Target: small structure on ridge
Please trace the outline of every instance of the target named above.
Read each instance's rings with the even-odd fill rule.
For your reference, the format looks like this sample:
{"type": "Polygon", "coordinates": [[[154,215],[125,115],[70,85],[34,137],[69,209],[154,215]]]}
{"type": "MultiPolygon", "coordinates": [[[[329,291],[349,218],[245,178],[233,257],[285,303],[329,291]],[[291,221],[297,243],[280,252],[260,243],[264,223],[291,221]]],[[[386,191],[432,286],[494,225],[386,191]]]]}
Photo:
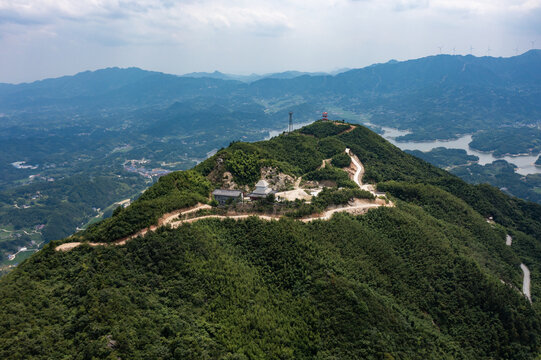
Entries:
{"type": "Polygon", "coordinates": [[[255,186],[256,186],[255,190],[251,193],[247,195],[251,200],[256,200],[260,199],[265,198],[270,194],[274,194],[275,192],[271,187],[270,189],[269,184],[268,182],[264,180],[260,180],[255,186]]]}
{"type": "Polygon", "coordinates": [[[224,205],[228,203],[229,202],[236,202],[240,201],[242,202],[244,198],[243,195],[242,191],[237,190],[215,189],[212,194],[219,205],[224,205]]]}

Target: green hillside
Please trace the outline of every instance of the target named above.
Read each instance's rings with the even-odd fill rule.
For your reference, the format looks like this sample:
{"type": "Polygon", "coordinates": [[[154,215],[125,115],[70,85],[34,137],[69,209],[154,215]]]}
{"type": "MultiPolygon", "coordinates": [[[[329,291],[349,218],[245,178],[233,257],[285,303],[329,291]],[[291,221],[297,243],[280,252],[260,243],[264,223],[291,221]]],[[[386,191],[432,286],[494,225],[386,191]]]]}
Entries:
{"type": "MultiPolygon", "coordinates": [[[[330,119],[346,119],[356,123],[371,123],[374,127],[390,126],[411,132],[396,140],[415,140],[454,139],[466,134],[473,134],[475,148],[494,151],[498,154],[539,153],[539,130],[534,130],[541,115],[541,50],[531,50],[523,54],[507,58],[481,57],[443,54],[405,61],[391,61],[335,74],[289,72],[261,75],[235,76],[219,73],[195,73],[179,76],[133,68],[109,68],[23,84],[0,84],[0,268],[0,275],[11,266],[10,256],[22,247],[37,249],[47,242],[65,237],[99,219],[108,217],[111,211],[101,212],[118,202],[135,196],[148,184],[145,180],[154,173],[152,182],[164,171],[187,170],[232,140],[257,141],[287,126],[288,112],[294,112],[294,124],[306,124],[326,110],[330,119]]],[[[512,166],[483,166],[472,164],[452,169],[453,173],[469,183],[486,182],[522,199],[541,203],[540,177],[516,175],[512,166]]],[[[433,164],[469,161],[464,155],[445,151],[424,158],[433,164]]],[[[331,134],[317,132],[324,137],[331,134]]]]}
{"type": "Polygon", "coordinates": [[[541,336],[541,206],[510,197],[487,185],[472,186],[452,175],[402,151],[362,126],[318,122],[294,132],[256,143],[235,142],[191,170],[165,175],[126,209],[115,211],[112,217],[66,239],[51,243],[0,279],[0,358],[133,359],[535,359],[540,352],[541,336]],[[218,207],[209,195],[213,189],[232,184],[249,190],[268,168],[291,179],[328,184],[310,204],[297,201],[275,203],[272,196],[250,205],[218,207]],[[364,181],[376,185],[378,191],[387,193],[386,204],[359,215],[338,212],[329,220],[299,221],[292,218],[312,215],[352,201],[374,202],[372,195],[344,177],[344,151],[347,147],[365,166],[364,181]],[[119,246],[88,246],[84,242],[117,244],[120,240],[158,223],[164,214],[206,203],[212,204],[192,216],[225,216],[233,211],[277,218],[269,221],[255,216],[235,220],[207,218],[174,226],[160,226],[119,246]],[[522,262],[531,269],[532,303],[522,295],[522,262]],[[57,245],[83,242],[69,251],[56,251],[57,245]],[[506,246],[506,235],[513,236],[512,246],[506,246]]]}

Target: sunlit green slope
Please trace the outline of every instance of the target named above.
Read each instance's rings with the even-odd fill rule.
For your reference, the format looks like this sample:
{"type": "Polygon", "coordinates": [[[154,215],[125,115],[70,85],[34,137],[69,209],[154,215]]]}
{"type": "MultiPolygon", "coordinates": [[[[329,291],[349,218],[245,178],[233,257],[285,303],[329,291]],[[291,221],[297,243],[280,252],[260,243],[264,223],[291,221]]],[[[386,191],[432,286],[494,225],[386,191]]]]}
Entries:
{"type": "Polygon", "coordinates": [[[116,211],[113,217],[69,238],[49,245],[0,280],[0,357],[18,359],[34,358],[211,359],[535,359],[540,347],[541,323],[539,300],[541,277],[541,206],[511,198],[491,187],[469,185],[449,174],[403,152],[364,127],[318,122],[293,133],[255,144],[235,143],[189,171],[164,176],[126,210],[116,211]],[[376,208],[363,215],[336,214],[331,220],[304,223],[287,216],[269,222],[255,217],[242,220],[203,219],[174,229],[162,226],[121,246],[79,246],[65,253],[54,248],[65,242],[113,242],[156,223],[162,214],[208,201],[211,190],[220,185],[224,169],[232,170],[236,184],[254,185],[261,167],[271,167],[295,177],[315,172],[324,159],[336,158],[347,146],[366,166],[364,181],[375,183],[397,206],[376,208]],[[532,276],[532,304],[522,294],[521,262],[529,266],[532,276]],[[512,247],[504,244],[507,233],[513,237],[512,247]]]}

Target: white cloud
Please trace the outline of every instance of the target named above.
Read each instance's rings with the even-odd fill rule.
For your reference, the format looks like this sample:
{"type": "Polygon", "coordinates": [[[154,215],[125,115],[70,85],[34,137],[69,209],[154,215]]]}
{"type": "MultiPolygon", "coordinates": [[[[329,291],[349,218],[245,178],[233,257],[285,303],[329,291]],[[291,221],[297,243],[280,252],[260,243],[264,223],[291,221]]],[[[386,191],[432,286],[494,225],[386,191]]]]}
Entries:
{"type": "Polygon", "coordinates": [[[479,49],[493,48],[493,54],[511,55],[515,46],[525,50],[532,39],[541,42],[541,0],[245,0],[0,0],[0,81],[13,81],[60,74],[104,66],[138,66],[177,73],[218,69],[224,71],[261,72],[291,69],[316,70],[367,65],[373,62],[424,56],[436,52],[439,45],[464,50],[471,45],[479,49]]]}
{"type": "Polygon", "coordinates": [[[473,14],[484,15],[489,15],[520,12],[524,13],[532,10],[541,7],[541,0],[460,0],[432,0],[430,5],[434,8],[441,11],[452,10],[466,11],[473,14]]]}
{"type": "Polygon", "coordinates": [[[105,0],[81,0],[77,1],[55,0],[15,0],[11,1],[1,0],[0,5],[0,23],[17,23],[37,27],[45,25],[70,23],[74,26],[84,27],[89,24],[97,24],[115,29],[120,26],[124,28],[123,32],[127,35],[140,35],[140,28],[146,29],[150,33],[156,33],[160,36],[167,36],[168,32],[177,30],[206,28],[215,30],[234,29],[252,31],[256,33],[279,33],[289,29],[288,18],[283,12],[277,10],[270,4],[254,4],[250,2],[227,5],[223,2],[215,1],[159,1],[139,0],[135,1],[105,0]]]}

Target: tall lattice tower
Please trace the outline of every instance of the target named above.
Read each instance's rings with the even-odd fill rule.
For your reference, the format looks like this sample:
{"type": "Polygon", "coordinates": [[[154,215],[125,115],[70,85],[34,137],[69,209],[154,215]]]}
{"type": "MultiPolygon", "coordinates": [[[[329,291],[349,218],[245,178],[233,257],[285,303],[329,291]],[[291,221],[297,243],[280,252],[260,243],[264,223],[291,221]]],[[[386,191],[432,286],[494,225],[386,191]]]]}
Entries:
{"type": "Polygon", "coordinates": [[[293,112],[289,112],[289,124],[288,131],[289,133],[293,131],[293,117],[292,119],[293,112]]]}

